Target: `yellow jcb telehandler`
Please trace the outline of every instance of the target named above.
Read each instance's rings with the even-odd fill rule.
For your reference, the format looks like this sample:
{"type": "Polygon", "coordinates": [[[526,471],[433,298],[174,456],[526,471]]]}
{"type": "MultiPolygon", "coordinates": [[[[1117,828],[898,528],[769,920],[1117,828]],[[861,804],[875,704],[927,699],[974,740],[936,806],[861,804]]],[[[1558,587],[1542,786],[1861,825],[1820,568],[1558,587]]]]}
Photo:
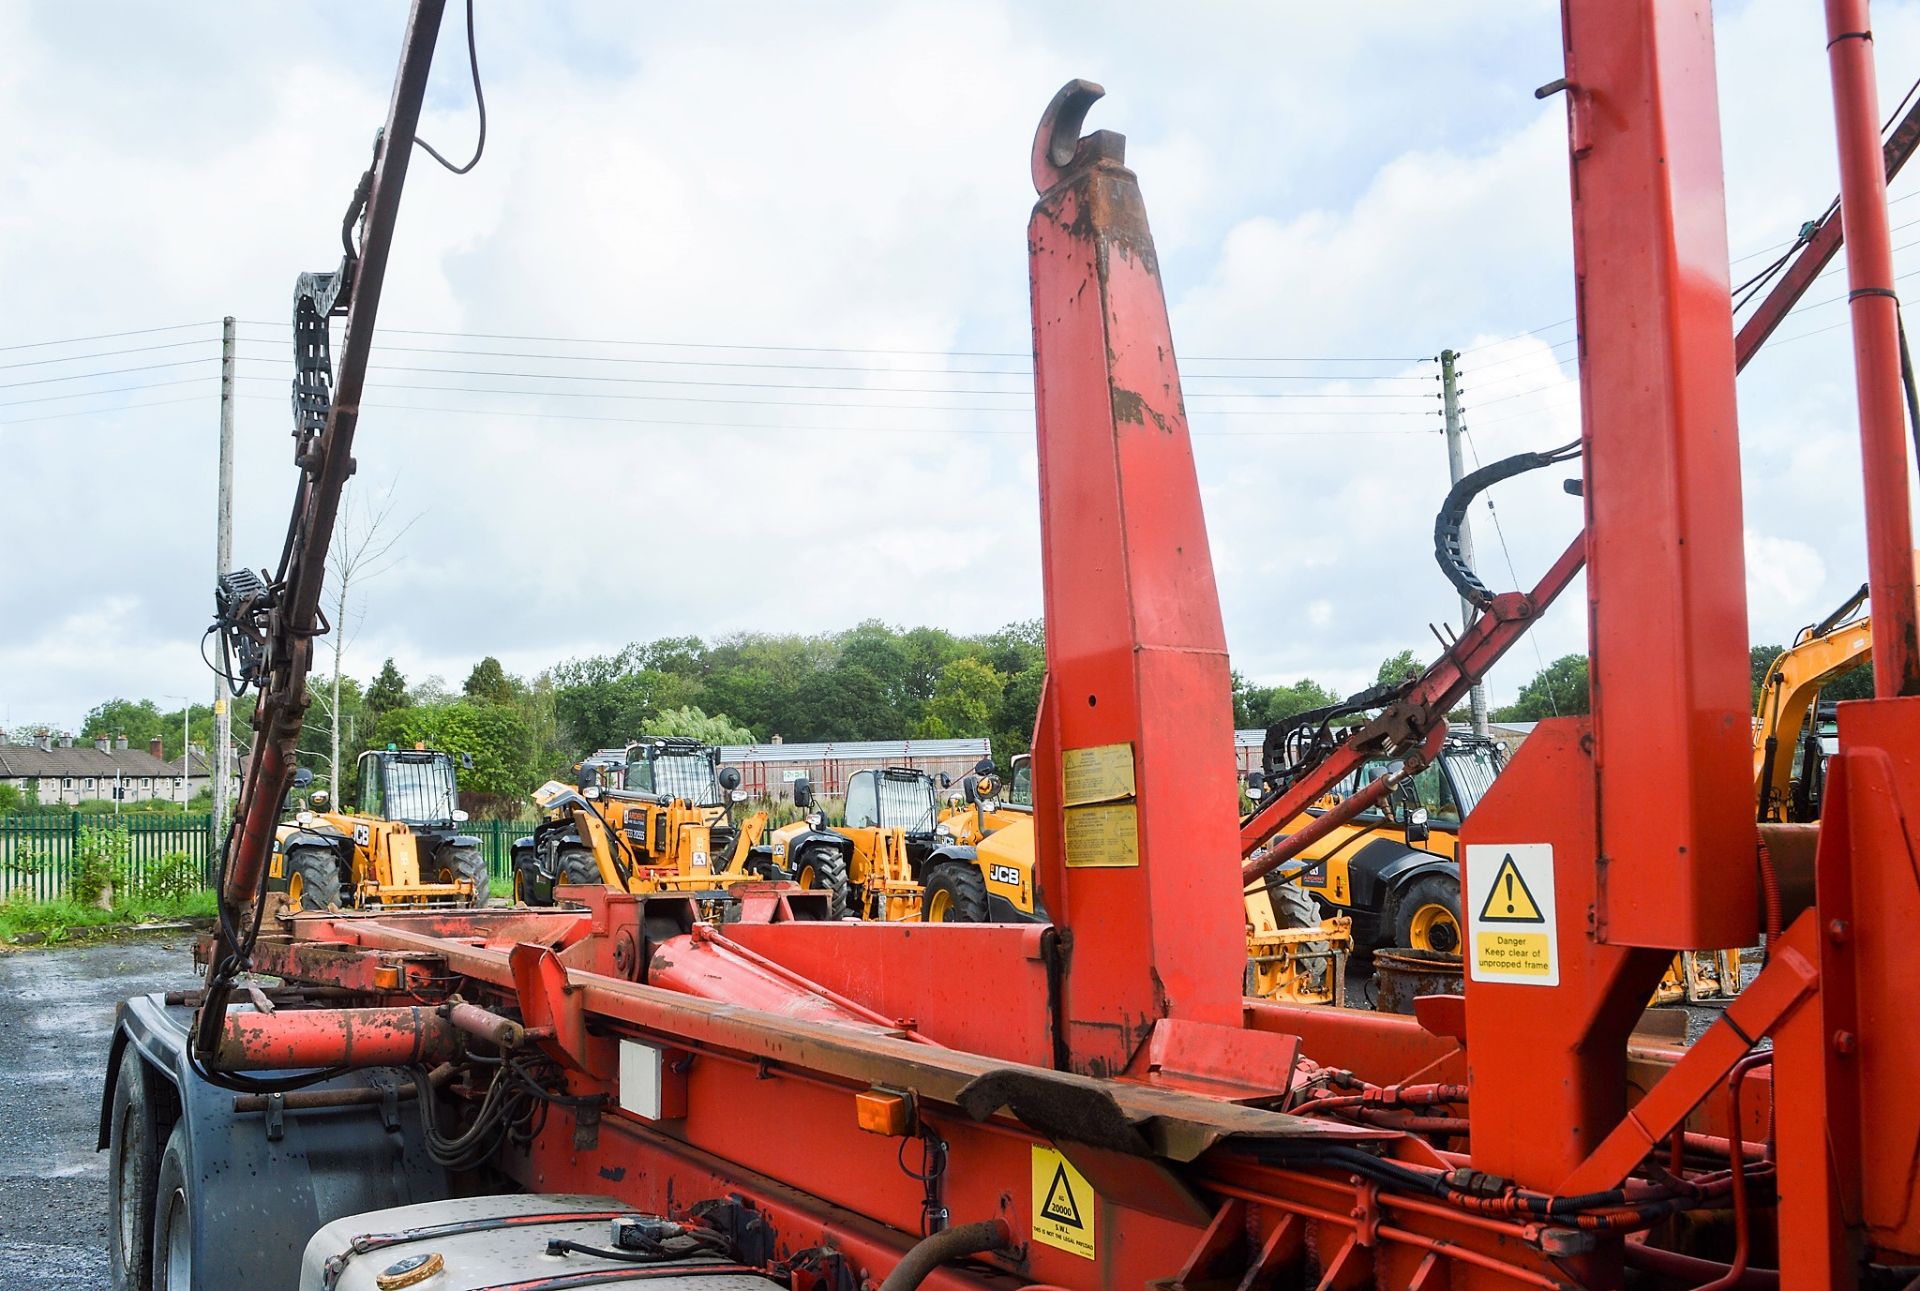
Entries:
{"type": "MultiPolygon", "coordinates": [[[[489,870],[477,837],[459,832],[468,814],[459,808],[454,756],[422,748],[403,750],[392,747],[361,753],[357,766],[358,800],[352,812],[338,810],[326,791],[313,792],[292,822],[280,825],[268,875],[268,889],[285,892],[292,908],[299,911],[366,906],[485,906],[490,896],[489,870]]],[[[461,755],[464,766],[472,767],[469,755],[461,755]]]]}
{"type": "Polygon", "coordinates": [[[626,747],[623,757],[591,757],[580,764],[574,786],[551,780],[532,795],[545,816],[532,835],[515,841],[512,860],[516,900],[532,905],[553,905],[564,885],[600,884],[631,893],[676,893],[703,900],[720,900],[734,884],[775,876],[768,855],[759,845],[768,824],[764,810],[736,822],[733,814],[744,797],[737,770],[718,768],[719,750],[688,738],[649,736],[626,747]]]}

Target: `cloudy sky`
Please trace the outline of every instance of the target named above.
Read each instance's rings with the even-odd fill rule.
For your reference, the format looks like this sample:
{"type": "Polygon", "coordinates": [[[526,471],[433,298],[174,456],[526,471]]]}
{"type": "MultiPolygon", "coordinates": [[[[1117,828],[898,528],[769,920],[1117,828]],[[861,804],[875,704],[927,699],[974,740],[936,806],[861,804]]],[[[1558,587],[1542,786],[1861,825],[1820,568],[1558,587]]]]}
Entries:
{"type": "MultiPolygon", "coordinates": [[[[1447,472],[1432,354],[1460,350],[1473,451],[1481,461],[1576,435],[1563,106],[1531,92],[1559,75],[1558,5],[1548,0],[1309,4],[510,4],[481,2],[478,37],[491,128],[484,161],[463,179],[418,160],[407,189],[360,439],[358,489],[416,520],[363,600],[346,667],[364,677],[390,654],[410,677],[460,678],[489,652],[516,672],[666,634],[837,629],[868,618],[978,632],[1040,613],[1025,251],[1029,143],[1040,109],[1072,75],[1108,87],[1089,124],[1126,132],[1161,252],[1234,663],[1257,680],[1359,685],[1387,653],[1433,650],[1428,624],[1458,615],[1429,547],[1447,472]]],[[[6,479],[0,585],[0,721],[73,726],[101,698],[211,694],[198,651],[213,580],[218,318],[241,319],[237,558],[256,567],[276,562],[293,480],[287,407],[289,294],[298,271],[334,267],[340,217],[388,101],[402,6],[67,4],[0,6],[0,237],[0,468],[6,479]]],[[[1821,615],[1865,577],[1842,283],[1836,268],[1748,371],[1741,388],[1752,637],[1773,642],[1821,615]]],[[[1745,278],[1825,206],[1836,185],[1820,13],[1801,0],[1716,4],[1734,279],[1745,278]]],[[[1483,573],[1497,587],[1532,582],[1580,523],[1556,476],[1505,486],[1474,517],[1483,573]]],[[[475,131],[458,7],[449,9],[422,134],[463,160],[475,131]]],[[[1920,5],[1880,2],[1875,22],[1886,110],[1920,71],[1920,5]]],[[[1579,587],[1491,679],[1497,703],[1547,659],[1584,646],[1579,587]]],[[[1895,184],[1895,248],[1920,247],[1920,186],[1895,184]]]]}

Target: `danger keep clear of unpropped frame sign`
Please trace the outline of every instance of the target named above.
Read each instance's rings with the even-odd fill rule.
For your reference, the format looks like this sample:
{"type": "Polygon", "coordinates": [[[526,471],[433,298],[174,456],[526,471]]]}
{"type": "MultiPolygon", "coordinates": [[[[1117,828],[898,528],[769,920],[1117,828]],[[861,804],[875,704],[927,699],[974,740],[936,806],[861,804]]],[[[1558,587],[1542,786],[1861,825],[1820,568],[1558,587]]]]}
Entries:
{"type": "Polygon", "coordinates": [[[1465,849],[1466,970],[1474,981],[1553,987],[1559,983],[1558,930],[1555,914],[1554,860],[1550,843],[1472,844],[1465,849]]]}

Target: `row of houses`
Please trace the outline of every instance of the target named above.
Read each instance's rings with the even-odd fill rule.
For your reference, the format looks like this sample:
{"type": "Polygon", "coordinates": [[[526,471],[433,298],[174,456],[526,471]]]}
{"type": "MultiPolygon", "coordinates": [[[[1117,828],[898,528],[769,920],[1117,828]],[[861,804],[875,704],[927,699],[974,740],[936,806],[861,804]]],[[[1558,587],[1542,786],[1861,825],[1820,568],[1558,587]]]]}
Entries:
{"type": "Polygon", "coordinates": [[[35,743],[13,744],[0,739],[0,784],[18,788],[24,796],[45,806],[75,805],[84,801],[113,799],[118,788],[121,801],[131,803],[155,800],[185,803],[208,788],[213,779],[209,756],[195,746],[184,758],[168,760],[162,756],[162,741],[156,737],[144,748],[131,748],[126,737],[101,737],[77,744],[72,736],[41,735],[35,743]]]}

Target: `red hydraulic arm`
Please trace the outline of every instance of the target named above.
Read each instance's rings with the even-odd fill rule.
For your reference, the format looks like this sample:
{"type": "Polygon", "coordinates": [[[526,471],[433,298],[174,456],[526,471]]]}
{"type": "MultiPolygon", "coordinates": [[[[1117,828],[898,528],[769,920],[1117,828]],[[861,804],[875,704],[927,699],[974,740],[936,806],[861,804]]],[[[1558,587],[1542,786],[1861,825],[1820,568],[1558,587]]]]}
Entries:
{"type": "MultiPolygon", "coordinates": [[[[343,226],[346,254],[337,275],[303,275],[296,297],[296,364],[296,460],[301,473],[279,571],[270,585],[247,577],[251,590],[222,605],[223,628],[251,662],[236,681],[257,683],[262,691],[255,711],[253,752],[226,846],[220,895],[223,962],[217,968],[198,1040],[202,1056],[213,1057],[224,1008],[222,984],[243,966],[250,947],[257,905],[303,726],[313,638],[326,630],[319,612],[328,552],[342,492],[354,469],[352,444],[386,266],[445,0],[413,0],[386,125],[376,140],[374,160],[343,226]],[[327,372],[327,318],[343,311],[347,319],[338,371],[327,372]],[[357,216],[359,248],[351,244],[357,216]]],[[[233,579],[223,579],[223,601],[233,579]]]]}

